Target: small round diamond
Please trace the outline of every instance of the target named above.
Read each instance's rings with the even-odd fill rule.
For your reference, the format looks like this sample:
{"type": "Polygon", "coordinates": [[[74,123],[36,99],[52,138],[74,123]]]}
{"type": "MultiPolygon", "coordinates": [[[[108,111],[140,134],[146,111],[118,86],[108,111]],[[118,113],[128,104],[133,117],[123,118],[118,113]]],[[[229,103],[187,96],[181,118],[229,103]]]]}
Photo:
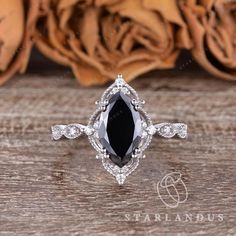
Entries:
{"type": "Polygon", "coordinates": [[[81,132],[78,126],[72,125],[68,125],[65,130],[65,134],[64,134],[67,138],[72,139],[76,138],[77,137],[81,134],[81,132]]]}
{"type": "Polygon", "coordinates": [[[116,79],[115,82],[117,85],[123,85],[125,82],[122,75],[120,74],[119,74],[116,79]]]}
{"type": "Polygon", "coordinates": [[[174,130],[172,126],[168,124],[164,125],[164,126],[160,128],[160,132],[162,136],[163,135],[165,137],[171,137],[175,134],[174,130]]]}
{"type": "Polygon", "coordinates": [[[142,138],[146,138],[148,135],[149,134],[145,131],[143,131],[142,134],[142,138]]]}
{"type": "Polygon", "coordinates": [[[147,128],[147,123],[143,121],[142,122],[142,126],[143,128],[147,128]]]}
{"type": "Polygon", "coordinates": [[[84,130],[85,134],[88,135],[92,135],[94,131],[95,130],[89,127],[85,127],[84,130]]]}
{"type": "Polygon", "coordinates": [[[52,136],[54,140],[56,140],[60,139],[62,135],[62,131],[60,127],[61,126],[55,125],[57,126],[53,126],[52,129],[52,136]]]}
{"type": "Polygon", "coordinates": [[[187,126],[186,125],[182,125],[178,127],[178,136],[181,138],[186,138],[187,136],[187,126]]]}
{"type": "Polygon", "coordinates": [[[95,128],[93,129],[98,129],[99,127],[99,121],[96,121],[93,126],[95,128]]]}
{"type": "Polygon", "coordinates": [[[124,87],[122,87],[121,90],[124,94],[129,94],[129,92],[128,88],[124,87]]]}
{"type": "Polygon", "coordinates": [[[112,93],[115,94],[120,90],[116,87],[115,86],[112,90],[112,93]]]}
{"type": "Polygon", "coordinates": [[[150,135],[154,135],[156,133],[156,129],[155,126],[151,125],[153,126],[149,126],[147,129],[147,130],[150,135]]]}

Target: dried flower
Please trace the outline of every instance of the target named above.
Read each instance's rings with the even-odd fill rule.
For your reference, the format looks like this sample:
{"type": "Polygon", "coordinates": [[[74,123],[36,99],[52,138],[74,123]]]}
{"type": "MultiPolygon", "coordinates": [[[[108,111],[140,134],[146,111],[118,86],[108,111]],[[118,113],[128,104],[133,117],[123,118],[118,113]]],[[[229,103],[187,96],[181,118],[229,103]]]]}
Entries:
{"type": "Polygon", "coordinates": [[[43,0],[42,3],[43,14],[36,35],[36,45],[43,54],[55,61],[64,65],[71,67],[77,79],[84,85],[102,84],[108,80],[113,79],[117,73],[123,73],[125,77],[128,81],[143,73],[147,72],[154,69],[160,69],[173,68],[177,57],[181,48],[191,48],[191,43],[188,34],[187,27],[182,18],[176,1],[168,0],[161,0],[157,1],[147,0],[86,0],[88,1],[62,0],[57,1],[43,0]]]}
{"type": "Polygon", "coordinates": [[[182,6],[183,12],[189,25],[194,45],[191,52],[198,62],[200,64],[207,70],[213,74],[222,78],[232,80],[236,80],[236,1],[230,0],[210,0],[212,1],[204,0],[199,1],[193,0],[187,0],[182,6]]]}
{"type": "Polygon", "coordinates": [[[1,0],[0,3],[0,85],[7,81],[10,78],[17,72],[22,73],[25,71],[29,59],[31,48],[33,43],[32,36],[34,32],[39,9],[39,1],[35,1],[31,0],[27,1],[19,0],[1,0]]]}

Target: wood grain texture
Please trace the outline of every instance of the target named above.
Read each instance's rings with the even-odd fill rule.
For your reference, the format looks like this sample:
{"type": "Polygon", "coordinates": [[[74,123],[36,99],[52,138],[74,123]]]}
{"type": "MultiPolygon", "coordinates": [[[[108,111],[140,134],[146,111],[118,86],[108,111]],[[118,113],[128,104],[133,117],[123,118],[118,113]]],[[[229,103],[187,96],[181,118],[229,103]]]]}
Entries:
{"type": "Polygon", "coordinates": [[[99,98],[105,87],[82,88],[64,72],[56,75],[29,75],[14,79],[4,87],[0,88],[0,235],[236,235],[235,219],[236,215],[236,193],[235,189],[236,171],[236,84],[211,78],[207,74],[171,73],[150,74],[131,83],[146,102],[145,108],[155,122],[170,121],[185,121],[189,127],[189,138],[185,140],[154,138],[146,153],[147,158],[142,160],[137,170],[129,177],[123,186],[118,186],[113,177],[104,170],[100,161],[95,159],[95,152],[86,139],[51,142],[49,127],[55,124],[77,122],[86,123],[95,107],[94,102],[99,98]],[[156,184],[164,175],[177,170],[182,174],[189,193],[187,201],[174,209],[166,207],[156,193],[156,184]],[[206,219],[202,222],[196,222],[195,218],[197,214],[202,214],[206,219]],[[184,220],[186,214],[193,214],[193,221],[184,220]],[[160,214],[162,221],[155,221],[155,214],[160,214]],[[213,221],[207,220],[208,214],[216,216],[213,221]],[[217,218],[219,213],[224,216],[222,222],[217,218]],[[175,220],[177,214],[181,217],[181,221],[175,220]]]}

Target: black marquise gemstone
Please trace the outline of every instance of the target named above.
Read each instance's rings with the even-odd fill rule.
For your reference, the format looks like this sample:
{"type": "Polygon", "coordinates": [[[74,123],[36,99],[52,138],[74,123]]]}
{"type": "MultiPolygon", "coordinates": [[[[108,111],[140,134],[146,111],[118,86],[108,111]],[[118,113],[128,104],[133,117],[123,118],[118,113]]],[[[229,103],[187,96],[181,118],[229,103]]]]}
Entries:
{"type": "Polygon", "coordinates": [[[111,159],[114,163],[120,167],[122,167],[130,161],[133,152],[135,148],[137,148],[141,140],[141,131],[142,133],[141,118],[139,112],[136,111],[131,103],[131,100],[128,96],[121,92],[117,92],[117,93],[113,95],[109,101],[106,111],[102,112],[100,119],[99,131],[98,132],[100,141],[103,146],[107,151],[111,159]]]}

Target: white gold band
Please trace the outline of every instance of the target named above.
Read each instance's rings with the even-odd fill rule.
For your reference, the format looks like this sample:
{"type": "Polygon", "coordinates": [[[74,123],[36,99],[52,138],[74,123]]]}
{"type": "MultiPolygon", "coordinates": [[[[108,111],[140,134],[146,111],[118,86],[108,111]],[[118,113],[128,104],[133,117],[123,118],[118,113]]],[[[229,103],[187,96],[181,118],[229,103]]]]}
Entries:
{"type": "MultiPolygon", "coordinates": [[[[157,135],[164,138],[174,138],[172,137],[186,138],[187,136],[187,125],[183,123],[159,123],[148,127],[144,127],[143,132],[143,137],[148,134],[151,135],[157,135]]],[[[93,134],[95,130],[91,127],[80,124],[69,124],[67,125],[56,125],[51,127],[52,135],[52,139],[54,140],[58,140],[63,137],[65,137],[69,139],[75,139],[84,134],[89,136],[93,134]]]]}

